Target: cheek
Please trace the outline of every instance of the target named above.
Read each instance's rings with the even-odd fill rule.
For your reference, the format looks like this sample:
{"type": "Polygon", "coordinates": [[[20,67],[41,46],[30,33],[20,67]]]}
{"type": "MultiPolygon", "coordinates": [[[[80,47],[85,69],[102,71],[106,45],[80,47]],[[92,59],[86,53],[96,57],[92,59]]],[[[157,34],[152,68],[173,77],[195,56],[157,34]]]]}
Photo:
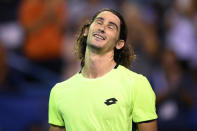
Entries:
{"type": "Polygon", "coordinates": [[[95,26],[92,24],[91,24],[88,31],[88,38],[92,38],[92,35],[95,29],[95,26]]]}
{"type": "Polygon", "coordinates": [[[118,40],[119,38],[119,32],[117,31],[109,31],[109,33],[113,39],[114,39],[118,40]]]}
{"type": "Polygon", "coordinates": [[[111,37],[111,41],[116,42],[119,38],[118,34],[114,33],[112,33],[110,39],[111,37]]]}
{"type": "Polygon", "coordinates": [[[96,27],[94,23],[93,22],[89,27],[89,32],[94,32],[92,31],[96,29],[96,27]]]}
{"type": "Polygon", "coordinates": [[[118,41],[120,37],[120,33],[118,31],[116,34],[116,38],[118,41]]]}
{"type": "Polygon", "coordinates": [[[92,38],[92,34],[91,36],[92,32],[91,27],[88,31],[87,36],[87,40],[90,40],[92,38]]]}

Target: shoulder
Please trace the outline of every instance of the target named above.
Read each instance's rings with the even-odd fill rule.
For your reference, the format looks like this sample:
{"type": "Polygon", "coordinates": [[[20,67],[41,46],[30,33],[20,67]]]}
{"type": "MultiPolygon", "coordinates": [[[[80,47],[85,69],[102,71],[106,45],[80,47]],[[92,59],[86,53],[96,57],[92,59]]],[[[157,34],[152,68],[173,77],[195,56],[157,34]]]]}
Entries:
{"type": "Polygon", "coordinates": [[[119,74],[122,75],[120,76],[130,80],[135,80],[136,82],[141,81],[146,81],[147,80],[146,77],[141,74],[139,74],[121,65],[119,65],[118,70],[119,70],[119,74]]]}
{"type": "Polygon", "coordinates": [[[151,89],[152,88],[147,78],[145,78],[147,77],[141,74],[139,74],[126,68],[122,66],[121,66],[118,68],[119,72],[119,77],[123,83],[130,86],[131,87],[133,88],[131,89],[136,91],[139,90],[144,90],[144,88],[149,89],[151,89]]]}
{"type": "Polygon", "coordinates": [[[78,73],[74,75],[68,79],[61,82],[55,84],[52,89],[51,91],[56,92],[60,92],[60,93],[64,90],[68,88],[73,86],[73,84],[78,83],[75,81],[79,81],[79,74],[78,73]]]}

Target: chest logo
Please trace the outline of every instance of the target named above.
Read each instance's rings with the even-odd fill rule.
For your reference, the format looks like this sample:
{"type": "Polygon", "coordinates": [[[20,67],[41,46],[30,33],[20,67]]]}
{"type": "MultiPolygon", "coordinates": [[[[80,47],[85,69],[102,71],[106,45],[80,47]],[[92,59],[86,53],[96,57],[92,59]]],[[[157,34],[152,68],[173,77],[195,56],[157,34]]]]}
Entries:
{"type": "Polygon", "coordinates": [[[117,100],[118,99],[112,98],[108,99],[104,102],[104,103],[108,106],[112,104],[116,104],[117,100]]]}

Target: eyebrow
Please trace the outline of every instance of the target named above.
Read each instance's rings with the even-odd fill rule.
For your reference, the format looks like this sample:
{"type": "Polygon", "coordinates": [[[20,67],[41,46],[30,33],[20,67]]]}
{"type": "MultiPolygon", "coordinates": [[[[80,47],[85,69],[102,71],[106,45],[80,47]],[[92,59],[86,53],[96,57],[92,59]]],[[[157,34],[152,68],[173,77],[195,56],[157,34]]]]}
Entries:
{"type": "MultiPolygon", "coordinates": [[[[117,24],[111,21],[110,20],[109,24],[114,25],[118,31],[118,27],[117,24]]],[[[94,18],[97,20],[102,20],[103,22],[104,18],[100,17],[94,18]]]]}

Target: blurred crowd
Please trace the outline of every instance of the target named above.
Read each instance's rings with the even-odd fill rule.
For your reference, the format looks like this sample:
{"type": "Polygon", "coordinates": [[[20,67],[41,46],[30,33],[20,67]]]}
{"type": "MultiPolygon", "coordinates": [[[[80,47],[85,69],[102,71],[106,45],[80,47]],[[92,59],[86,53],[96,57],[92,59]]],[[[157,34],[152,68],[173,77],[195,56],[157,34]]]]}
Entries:
{"type": "Polygon", "coordinates": [[[197,33],[197,0],[1,0],[0,3],[0,131],[5,131],[13,130],[20,131],[43,131],[48,130],[47,118],[48,112],[48,99],[50,91],[54,84],[67,79],[80,70],[80,63],[76,59],[73,52],[73,48],[76,36],[81,26],[99,10],[103,8],[111,8],[120,11],[123,15],[126,21],[128,28],[128,43],[132,45],[136,55],[136,59],[131,65],[131,70],[144,75],[148,78],[156,94],[157,99],[156,103],[157,109],[159,131],[196,131],[197,129],[197,33]]]}

